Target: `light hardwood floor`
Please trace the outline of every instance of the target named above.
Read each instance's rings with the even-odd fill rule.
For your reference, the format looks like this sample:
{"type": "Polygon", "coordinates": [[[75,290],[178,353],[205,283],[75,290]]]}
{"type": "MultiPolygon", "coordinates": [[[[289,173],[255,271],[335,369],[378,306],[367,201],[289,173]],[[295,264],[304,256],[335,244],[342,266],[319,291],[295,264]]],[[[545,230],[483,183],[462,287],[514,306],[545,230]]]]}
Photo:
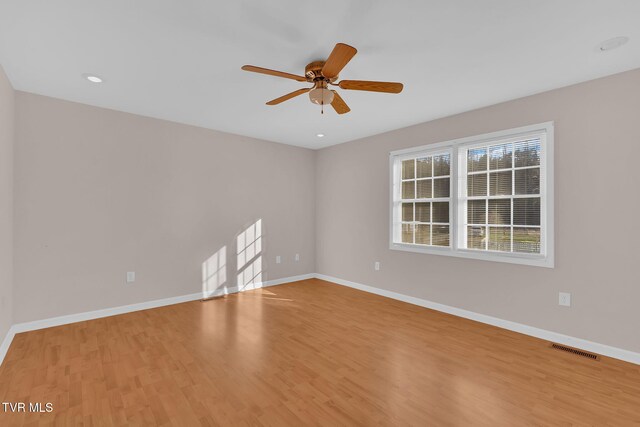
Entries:
{"type": "Polygon", "coordinates": [[[545,341],[314,279],[248,292],[206,302],[197,301],[30,332],[16,335],[0,371],[0,397],[2,401],[53,402],[54,412],[48,414],[0,413],[1,426],[22,425],[265,425],[282,426],[323,425],[515,426],[524,425],[640,425],[640,370],[638,366],[603,357],[599,362],[550,349],[545,341]]]}

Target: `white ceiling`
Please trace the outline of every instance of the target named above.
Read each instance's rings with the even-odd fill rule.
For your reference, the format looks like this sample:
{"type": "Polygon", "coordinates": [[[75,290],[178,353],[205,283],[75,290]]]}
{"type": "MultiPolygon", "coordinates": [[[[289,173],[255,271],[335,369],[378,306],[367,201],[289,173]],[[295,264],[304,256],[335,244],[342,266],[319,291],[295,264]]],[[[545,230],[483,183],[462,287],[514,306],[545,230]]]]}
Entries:
{"type": "Polygon", "coordinates": [[[16,89],[114,109],[310,148],[320,148],[594,78],[640,67],[640,0],[426,0],[364,1],[328,0],[321,2],[298,0],[102,0],[0,0],[0,61],[16,89]],[[342,78],[399,81],[406,85],[399,95],[340,90],[353,111],[339,117],[331,108],[323,114],[303,95],[278,106],[266,107],[265,102],[306,85],[299,82],[241,71],[241,65],[250,64],[303,75],[305,65],[312,60],[325,59],[337,41],[351,44],[360,51],[341,73],[342,78]],[[620,35],[629,36],[631,42],[616,50],[602,53],[596,48],[602,41],[620,35]],[[104,84],[91,84],[80,76],[92,72],[106,79],[104,84]]]}

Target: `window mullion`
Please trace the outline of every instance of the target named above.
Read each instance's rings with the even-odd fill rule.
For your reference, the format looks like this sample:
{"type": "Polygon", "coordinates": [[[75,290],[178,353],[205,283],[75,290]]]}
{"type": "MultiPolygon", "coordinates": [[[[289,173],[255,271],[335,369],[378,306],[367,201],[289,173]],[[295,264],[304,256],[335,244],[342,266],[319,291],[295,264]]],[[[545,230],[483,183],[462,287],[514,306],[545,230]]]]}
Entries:
{"type": "Polygon", "coordinates": [[[485,225],[484,225],[486,236],[484,246],[485,251],[489,249],[488,246],[490,237],[489,220],[489,198],[491,194],[491,183],[490,160],[490,151],[488,146],[486,147],[487,155],[486,164],[486,168],[485,172],[487,177],[487,184],[485,200],[485,225]]]}
{"type": "Polygon", "coordinates": [[[513,228],[514,220],[514,214],[513,210],[514,206],[514,196],[516,192],[515,185],[515,144],[513,144],[512,153],[512,174],[511,172],[512,177],[511,189],[512,190],[511,194],[510,203],[510,252],[514,252],[514,226],[513,228]]]}
{"type": "Polygon", "coordinates": [[[452,250],[457,250],[458,218],[458,178],[458,147],[452,147],[450,151],[450,172],[449,176],[450,182],[449,189],[449,211],[450,215],[449,220],[449,243],[452,250]]]}
{"type": "Polygon", "coordinates": [[[432,199],[430,202],[430,215],[429,236],[429,245],[433,247],[433,208],[434,204],[433,199],[435,196],[435,163],[434,156],[432,156],[431,167],[431,179],[430,183],[431,187],[431,193],[432,199]]]}

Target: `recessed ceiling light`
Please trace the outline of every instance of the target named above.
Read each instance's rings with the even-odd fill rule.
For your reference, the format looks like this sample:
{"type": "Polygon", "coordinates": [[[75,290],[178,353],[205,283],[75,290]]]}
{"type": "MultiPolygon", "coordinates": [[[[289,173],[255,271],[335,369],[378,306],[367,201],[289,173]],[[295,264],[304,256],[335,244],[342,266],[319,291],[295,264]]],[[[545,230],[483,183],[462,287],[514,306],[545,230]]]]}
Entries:
{"type": "Polygon", "coordinates": [[[324,134],[320,133],[318,133],[317,136],[319,138],[321,138],[325,136],[324,134]]]}
{"type": "Polygon", "coordinates": [[[605,41],[600,44],[599,49],[601,51],[609,51],[617,48],[625,44],[629,41],[629,38],[624,36],[620,36],[605,41]]]}
{"type": "Polygon", "coordinates": [[[83,74],[83,77],[89,81],[93,83],[102,83],[103,81],[104,80],[100,77],[92,74],[83,74]]]}

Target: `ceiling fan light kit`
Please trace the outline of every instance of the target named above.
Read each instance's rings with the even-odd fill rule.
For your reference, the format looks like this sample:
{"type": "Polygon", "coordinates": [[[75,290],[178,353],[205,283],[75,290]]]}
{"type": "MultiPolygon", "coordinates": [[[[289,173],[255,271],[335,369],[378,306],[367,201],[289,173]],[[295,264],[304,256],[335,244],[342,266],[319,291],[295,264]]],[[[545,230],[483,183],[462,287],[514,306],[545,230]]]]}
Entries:
{"type": "Polygon", "coordinates": [[[312,103],[319,105],[328,105],[332,103],[334,98],[334,93],[330,90],[323,86],[318,88],[317,86],[309,91],[309,97],[312,103]]]}
{"type": "Polygon", "coordinates": [[[307,92],[312,103],[320,106],[331,105],[338,114],[344,114],[349,112],[350,108],[336,91],[329,88],[329,85],[337,86],[345,90],[356,90],[389,93],[400,93],[403,88],[402,83],[355,80],[343,80],[337,83],[339,74],[357,52],[354,47],[338,42],[326,61],[315,61],[308,64],[305,68],[305,76],[297,75],[250,65],[242,66],[243,70],[295,80],[301,82],[313,83],[312,87],[297,90],[265,103],[269,105],[275,105],[307,92]]]}

